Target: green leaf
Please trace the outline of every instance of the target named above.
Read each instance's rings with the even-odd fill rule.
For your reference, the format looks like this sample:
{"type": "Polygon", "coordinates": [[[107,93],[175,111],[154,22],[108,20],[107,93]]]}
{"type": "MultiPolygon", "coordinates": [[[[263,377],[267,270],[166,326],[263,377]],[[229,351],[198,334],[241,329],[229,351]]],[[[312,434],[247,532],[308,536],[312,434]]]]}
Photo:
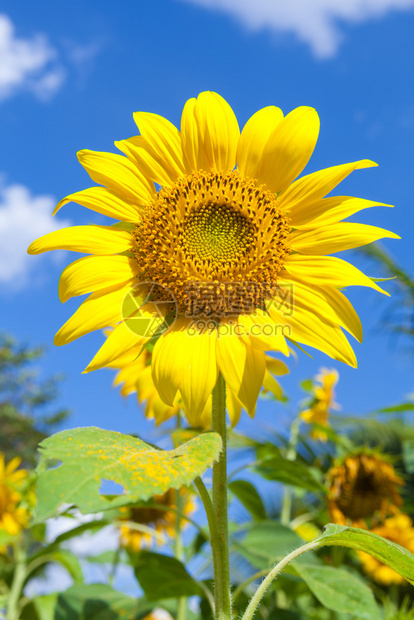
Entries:
{"type": "Polygon", "coordinates": [[[12,544],[13,542],[17,537],[16,535],[12,535],[8,534],[5,530],[0,530],[0,546],[12,544]]]}
{"type": "Polygon", "coordinates": [[[222,447],[220,436],[216,433],[204,433],[171,451],[163,451],[149,445],[137,438],[93,427],[64,431],[46,439],[40,444],[41,460],[38,468],[39,478],[37,487],[38,499],[36,515],[37,521],[42,521],[54,515],[62,504],[75,504],[83,514],[98,512],[138,501],[148,499],[169,489],[189,485],[195,477],[199,476],[217,459],[222,447]],[[102,480],[110,480],[123,486],[124,494],[108,497],[99,493],[102,480]],[[49,470],[48,465],[58,460],[61,464],[49,470]]]}
{"type": "Polygon", "coordinates": [[[320,473],[318,470],[298,461],[291,461],[280,455],[267,460],[260,465],[253,468],[257,473],[267,479],[281,482],[285,484],[294,486],[305,489],[312,492],[324,492],[327,490],[317,477],[320,473]]]}
{"type": "Polygon", "coordinates": [[[108,520],[99,520],[97,519],[77,526],[71,530],[67,531],[56,537],[56,539],[49,544],[43,547],[29,557],[29,561],[33,561],[42,556],[51,554],[55,551],[59,549],[60,544],[87,531],[92,531],[101,529],[109,525],[112,521],[108,520]]]}
{"type": "Polygon", "coordinates": [[[200,586],[189,574],[182,563],[176,558],[148,551],[142,551],[135,554],[130,554],[131,562],[135,572],[136,577],[140,584],[148,601],[155,601],[166,598],[175,598],[183,596],[191,596],[196,595],[203,596],[203,592],[200,586]]]}
{"type": "Polygon", "coordinates": [[[21,616],[21,620],[55,620],[55,609],[58,596],[58,593],[53,593],[48,595],[38,596],[35,598],[27,605],[23,609],[21,616]]]}
{"type": "Polygon", "coordinates": [[[183,428],[185,429],[180,428],[175,430],[171,432],[171,439],[175,448],[189,441],[200,434],[201,431],[196,429],[190,428],[183,428]]]}
{"type": "Polygon", "coordinates": [[[378,620],[381,615],[371,590],[363,581],[346,570],[333,567],[312,564],[294,563],[294,570],[306,583],[310,589],[323,606],[330,610],[352,614],[352,617],[364,620],[378,620]]]}
{"type": "Polygon", "coordinates": [[[109,586],[104,584],[90,584],[73,586],[58,596],[54,620],[134,620],[138,618],[138,605],[136,600],[124,594],[113,589],[109,586]]]}
{"type": "Polygon", "coordinates": [[[260,496],[254,485],[247,481],[243,480],[237,480],[229,483],[229,489],[250,513],[255,519],[260,520],[266,519],[266,509],[260,496]]]}
{"type": "Polygon", "coordinates": [[[235,550],[252,564],[255,568],[264,569],[271,566],[279,559],[283,558],[294,548],[300,547],[304,541],[291,529],[274,521],[269,520],[254,524],[249,527],[247,534],[241,542],[234,540],[232,544],[235,550]]]}
{"type": "Polygon", "coordinates": [[[392,406],[377,410],[376,413],[400,413],[408,411],[414,411],[414,403],[412,402],[405,402],[407,403],[402,403],[398,405],[392,406]]]}
{"type": "Polygon", "coordinates": [[[105,519],[96,519],[82,524],[77,526],[71,530],[65,532],[56,537],[56,538],[51,545],[59,545],[64,542],[80,535],[87,531],[99,530],[106,526],[110,524],[110,521],[105,519]]]}
{"type": "Polygon", "coordinates": [[[368,553],[383,563],[392,568],[409,582],[414,585],[414,557],[408,550],[393,542],[365,530],[333,524],[329,524],[325,528],[323,535],[315,541],[320,546],[327,546],[336,545],[343,546],[368,553]]]}
{"type": "Polygon", "coordinates": [[[106,564],[125,563],[125,559],[121,558],[118,550],[108,550],[99,554],[91,556],[88,556],[85,558],[89,563],[106,564]]]}
{"type": "Polygon", "coordinates": [[[73,579],[75,584],[82,584],[84,580],[82,570],[78,558],[69,551],[70,550],[61,549],[50,554],[53,561],[62,565],[67,571],[73,579]]]}
{"type": "Polygon", "coordinates": [[[300,385],[305,392],[313,393],[313,390],[314,384],[313,380],[309,378],[301,382],[300,385]]]}

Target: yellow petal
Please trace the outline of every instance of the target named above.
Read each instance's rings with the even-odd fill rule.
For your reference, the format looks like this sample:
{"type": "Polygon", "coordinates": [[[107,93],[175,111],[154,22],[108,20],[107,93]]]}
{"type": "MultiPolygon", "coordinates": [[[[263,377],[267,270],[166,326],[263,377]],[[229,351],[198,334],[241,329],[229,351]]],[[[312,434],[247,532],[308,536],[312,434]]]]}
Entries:
{"type": "Polygon", "coordinates": [[[289,350],[285,339],[282,330],[276,325],[268,314],[257,310],[254,314],[246,315],[239,315],[238,320],[239,324],[245,327],[246,336],[251,339],[253,347],[258,345],[265,350],[273,350],[282,352],[284,355],[289,356],[289,350]]]}
{"type": "Polygon", "coordinates": [[[284,286],[292,287],[292,296],[290,309],[285,306],[283,309],[279,304],[278,310],[286,317],[286,310],[289,310],[288,314],[294,314],[297,306],[299,305],[311,312],[313,310],[322,320],[326,320],[335,325],[339,325],[348,331],[360,342],[362,341],[362,327],[359,318],[352,305],[344,295],[332,286],[319,287],[316,285],[309,286],[305,283],[297,279],[291,277],[290,279],[284,278],[280,280],[281,289],[284,286]]]}
{"type": "Polygon", "coordinates": [[[188,102],[183,112],[182,125],[182,144],[188,165],[196,165],[196,169],[224,171],[233,170],[236,164],[236,158],[237,146],[240,134],[238,123],[233,111],[227,102],[219,94],[212,92],[201,92],[196,101],[188,102]]]}
{"type": "Polygon", "coordinates": [[[250,346],[249,342],[234,333],[234,322],[230,321],[221,321],[217,341],[217,364],[227,384],[246,409],[250,416],[254,415],[257,400],[262,384],[265,371],[265,357],[264,352],[260,349],[250,346]]]}
{"type": "Polygon", "coordinates": [[[137,167],[145,176],[163,187],[170,185],[176,181],[176,175],[163,167],[161,163],[150,154],[150,148],[148,144],[142,136],[136,136],[129,139],[115,142],[115,146],[125,154],[137,167]]]}
{"type": "Polygon", "coordinates": [[[229,387],[227,387],[226,394],[226,405],[232,428],[234,428],[238,422],[240,418],[242,409],[242,405],[235,395],[229,387]]]}
{"type": "Polygon", "coordinates": [[[292,226],[298,230],[309,229],[336,223],[364,209],[379,206],[392,207],[392,205],[363,199],[355,197],[341,196],[335,196],[322,199],[308,203],[305,208],[295,211],[292,216],[292,226]]]}
{"type": "Polygon", "coordinates": [[[264,148],[262,162],[258,177],[259,182],[265,183],[272,192],[278,193],[284,190],[302,171],[311,157],[317,141],[319,132],[319,117],[313,108],[303,106],[295,109],[286,116],[278,125],[271,135],[264,148]]]}
{"type": "Polygon", "coordinates": [[[133,285],[133,280],[131,280],[124,286],[116,285],[91,294],[81,305],[68,321],[62,326],[55,336],[54,343],[57,347],[73,341],[82,336],[95,330],[102,329],[115,324],[121,320],[121,310],[122,302],[125,296],[131,289],[133,285]]]}
{"type": "MultiPolygon", "coordinates": [[[[130,349],[112,361],[108,366],[112,368],[119,369],[119,368],[123,369],[128,366],[129,367],[133,364],[136,368],[145,369],[145,359],[139,355],[142,347],[138,346],[137,350],[130,349]]],[[[113,332],[114,327],[112,327],[103,331],[107,337],[113,332]]]]}
{"type": "Polygon", "coordinates": [[[274,395],[277,400],[282,400],[283,396],[283,391],[280,385],[276,379],[266,370],[263,382],[263,387],[266,392],[270,392],[274,395]]]}
{"type": "Polygon", "coordinates": [[[383,238],[388,238],[401,239],[398,235],[387,230],[377,227],[363,224],[353,223],[345,223],[341,222],[324,226],[320,226],[312,230],[299,231],[295,231],[290,235],[289,240],[292,250],[304,254],[312,254],[321,255],[330,254],[361,246],[383,238]]]}
{"type": "Polygon", "coordinates": [[[312,309],[310,310],[300,303],[295,303],[294,314],[290,316],[285,316],[269,304],[267,304],[268,310],[274,321],[286,325],[290,328],[290,339],[294,342],[298,342],[315,348],[323,352],[332,358],[346,363],[353,367],[357,366],[355,355],[345,336],[339,327],[328,323],[326,320],[320,318],[316,312],[312,309]]]}
{"type": "Polygon", "coordinates": [[[151,365],[152,369],[152,378],[155,386],[164,402],[172,407],[182,376],[182,371],[184,363],[183,356],[179,354],[179,347],[182,340],[182,333],[185,332],[191,323],[191,320],[183,318],[178,318],[169,330],[163,334],[157,341],[154,346],[151,365]]]}
{"type": "Polygon", "coordinates": [[[203,410],[199,418],[199,427],[207,430],[211,430],[212,407],[212,396],[211,393],[206,402],[203,410]]]}
{"type": "Polygon", "coordinates": [[[54,231],[43,236],[34,241],[27,250],[28,254],[39,254],[48,251],[59,249],[69,250],[91,254],[115,254],[130,250],[132,249],[132,238],[131,234],[125,231],[115,229],[110,226],[104,226],[88,225],[86,226],[75,226],[54,231]]]}
{"type": "Polygon", "coordinates": [[[22,529],[20,524],[18,522],[11,513],[5,512],[2,519],[3,523],[2,524],[4,530],[11,536],[15,536],[22,529]]]}
{"type": "Polygon", "coordinates": [[[322,286],[329,285],[341,288],[349,286],[363,286],[372,288],[386,295],[390,295],[358,269],[345,261],[335,257],[317,256],[318,257],[295,254],[289,256],[285,266],[286,271],[293,276],[304,281],[311,286],[315,284],[322,286]]]}
{"type": "Polygon", "coordinates": [[[268,106],[258,111],[248,120],[241,133],[237,153],[237,167],[241,175],[256,179],[261,163],[264,148],[270,136],[283,119],[283,112],[278,108],[274,106],[268,106]]]}
{"type": "Polygon", "coordinates": [[[174,391],[180,390],[187,418],[192,426],[200,426],[201,417],[207,401],[216,383],[218,372],[215,357],[216,329],[198,330],[192,322],[182,318],[174,323],[170,332],[161,337],[154,348],[153,359],[153,379],[161,397],[168,404],[172,404],[174,391]],[[159,348],[158,342],[164,340],[159,348]],[[165,381],[167,388],[163,385],[165,381]]]}
{"type": "Polygon", "coordinates": [[[289,373],[289,369],[285,363],[266,354],[265,358],[266,366],[267,370],[276,375],[281,376],[289,373]]]}
{"type": "Polygon", "coordinates": [[[203,152],[199,148],[199,140],[197,124],[195,117],[195,109],[197,102],[196,98],[191,98],[186,103],[183,110],[181,120],[181,137],[184,161],[187,174],[189,174],[198,169],[209,169],[207,162],[203,156],[203,152]]]}
{"type": "Polygon", "coordinates": [[[280,203],[285,209],[289,211],[289,215],[293,218],[302,216],[303,211],[306,213],[309,203],[320,200],[336,187],[340,182],[356,169],[360,169],[377,166],[377,164],[369,160],[361,160],[328,168],[305,176],[292,183],[280,196],[280,203]]]}
{"type": "Polygon", "coordinates": [[[59,211],[61,207],[70,202],[74,202],[94,211],[115,219],[127,222],[136,223],[140,221],[140,208],[122,199],[108,189],[103,187],[93,187],[82,191],[71,194],[60,201],[53,212],[53,216],[59,211]]]}
{"type": "MultiPolygon", "coordinates": [[[[21,464],[22,460],[21,458],[16,456],[17,457],[14,457],[10,460],[5,468],[5,477],[8,478],[14,473],[15,476],[15,471],[19,466],[21,464]]],[[[27,473],[24,469],[20,471],[24,473],[24,477],[26,477],[27,473]]]]}
{"type": "Polygon", "coordinates": [[[168,406],[163,402],[158,394],[154,388],[154,392],[151,397],[148,401],[145,409],[145,413],[147,417],[153,417],[157,426],[174,416],[178,414],[180,408],[176,406],[168,406]]]}
{"type": "Polygon", "coordinates": [[[139,205],[146,205],[150,203],[155,193],[155,188],[144,176],[133,163],[123,156],[111,153],[93,151],[85,149],[77,153],[78,159],[81,164],[86,170],[93,181],[108,188],[125,200],[136,203],[139,205]]]}
{"type": "Polygon", "coordinates": [[[137,347],[137,357],[142,348],[149,340],[138,336],[128,328],[125,322],[122,322],[115,327],[84,371],[84,373],[90,372],[108,365],[114,360],[122,355],[134,347],[137,347]]]}
{"type": "Polygon", "coordinates": [[[135,276],[136,265],[135,260],[129,257],[116,255],[117,256],[90,256],[84,257],[68,265],[62,273],[59,282],[59,297],[62,303],[74,296],[77,296],[94,291],[98,291],[111,286],[124,284],[130,280],[135,276]]]}
{"type": "Polygon", "coordinates": [[[195,427],[202,425],[201,418],[207,401],[217,381],[218,372],[216,360],[216,329],[208,329],[200,330],[190,326],[190,331],[184,332],[179,344],[178,354],[184,357],[183,373],[179,387],[188,421],[195,427]]]}
{"type": "MultiPolygon", "coordinates": [[[[133,352],[136,359],[132,358],[130,363],[118,372],[113,382],[114,387],[121,385],[120,394],[125,397],[131,393],[137,391],[137,376],[140,376],[147,369],[143,369],[137,372],[135,368],[139,363],[142,356],[139,356],[140,351],[133,348],[129,350],[133,352]]],[[[116,360],[107,365],[112,368],[116,360]]],[[[150,374],[150,367],[147,368],[150,374]]]]}
{"type": "Polygon", "coordinates": [[[171,173],[176,178],[183,176],[185,174],[180,134],[178,130],[173,124],[163,117],[156,114],[143,112],[136,112],[133,116],[141,135],[146,142],[150,154],[160,165],[171,173]]]}

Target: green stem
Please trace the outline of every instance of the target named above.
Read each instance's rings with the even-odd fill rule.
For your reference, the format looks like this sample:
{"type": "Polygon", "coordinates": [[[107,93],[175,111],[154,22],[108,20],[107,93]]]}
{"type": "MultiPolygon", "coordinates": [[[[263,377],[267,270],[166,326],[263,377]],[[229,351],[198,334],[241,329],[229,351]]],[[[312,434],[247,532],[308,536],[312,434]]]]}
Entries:
{"type": "MultiPolygon", "coordinates": [[[[216,583],[217,577],[218,555],[218,551],[220,543],[218,527],[212,501],[209,493],[200,477],[198,477],[193,481],[196,487],[204,506],[208,522],[210,537],[210,544],[212,549],[214,573],[214,580],[216,583]]],[[[208,597],[209,602],[212,607],[213,615],[215,615],[215,601],[213,601],[208,597]]]]}
{"type": "Polygon", "coordinates": [[[213,466],[213,482],[212,491],[214,512],[218,531],[218,543],[215,558],[213,553],[215,580],[215,600],[216,620],[231,620],[231,591],[228,534],[227,472],[227,439],[226,416],[226,388],[223,376],[219,373],[216,385],[212,394],[212,430],[218,433],[222,440],[222,451],[218,461],[213,466]]]}
{"type": "MultiPolygon", "coordinates": [[[[296,460],[297,450],[297,445],[299,433],[300,419],[296,417],[291,426],[290,436],[286,458],[291,461],[296,460]]],[[[287,526],[290,525],[292,504],[292,488],[289,486],[285,486],[280,520],[282,524],[287,526]]]]}
{"type": "Polygon", "coordinates": [[[15,568],[12,582],[8,598],[7,605],[6,620],[19,620],[19,603],[26,577],[26,557],[24,551],[20,545],[20,541],[16,541],[14,549],[15,561],[15,568]]]}
{"type": "Polygon", "coordinates": [[[252,620],[253,617],[266,591],[271,584],[288,564],[303,554],[311,550],[317,549],[324,544],[319,540],[317,540],[301,547],[282,559],[269,573],[259,586],[252,598],[241,619],[242,620],[252,620]]]}
{"type": "MultiPolygon", "coordinates": [[[[175,533],[174,554],[177,559],[181,561],[184,559],[184,553],[182,536],[181,523],[181,517],[183,509],[183,498],[180,492],[180,490],[176,490],[176,505],[177,507],[175,533]]],[[[177,605],[177,620],[186,620],[187,598],[184,596],[178,598],[177,605]]]]}
{"type": "MultiPolygon", "coordinates": [[[[194,481],[194,485],[196,486],[205,509],[209,528],[213,557],[219,543],[219,539],[218,528],[211,498],[209,493],[200,477],[197,477],[194,481]]],[[[201,534],[203,532],[200,527],[201,534]]]]}

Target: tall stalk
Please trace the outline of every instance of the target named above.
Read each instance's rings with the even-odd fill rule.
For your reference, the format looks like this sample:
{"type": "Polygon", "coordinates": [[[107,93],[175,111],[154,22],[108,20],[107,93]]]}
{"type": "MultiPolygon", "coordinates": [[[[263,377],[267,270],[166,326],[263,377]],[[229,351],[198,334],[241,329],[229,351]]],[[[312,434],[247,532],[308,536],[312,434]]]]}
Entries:
{"type": "MultiPolygon", "coordinates": [[[[176,521],[176,529],[175,538],[174,555],[178,560],[183,561],[184,559],[184,552],[182,536],[182,514],[184,503],[180,490],[176,490],[176,504],[177,508],[176,521]]],[[[186,620],[187,602],[187,597],[183,596],[178,598],[177,603],[177,620],[186,620]]]]}
{"type": "Polygon", "coordinates": [[[213,506],[218,533],[218,547],[213,554],[215,565],[215,610],[216,620],[231,620],[231,591],[228,534],[228,512],[227,489],[227,440],[226,417],[226,388],[223,376],[219,373],[218,379],[212,394],[212,430],[216,432],[221,436],[223,448],[219,460],[213,466],[213,485],[212,490],[213,506]]]}

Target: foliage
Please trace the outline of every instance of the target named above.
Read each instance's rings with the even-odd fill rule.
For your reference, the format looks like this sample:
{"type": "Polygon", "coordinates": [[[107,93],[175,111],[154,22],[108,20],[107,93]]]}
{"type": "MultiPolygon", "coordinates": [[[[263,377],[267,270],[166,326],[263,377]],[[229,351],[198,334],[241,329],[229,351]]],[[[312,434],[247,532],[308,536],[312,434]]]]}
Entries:
{"type": "Polygon", "coordinates": [[[38,377],[38,371],[35,365],[44,356],[44,348],[35,348],[19,344],[12,337],[0,333],[0,451],[9,460],[15,456],[20,456],[25,464],[32,466],[38,461],[37,445],[55,429],[62,422],[68,417],[68,410],[49,411],[50,407],[57,395],[59,383],[62,379],[59,375],[41,381],[38,377]],[[46,408],[47,414],[41,415],[46,408]]]}
{"type": "MultiPolygon", "coordinates": [[[[7,620],[157,620],[159,608],[178,620],[213,620],[214,588],[211,544],[216,533],[209,514],[209,467],[220,458],[222,446],[219,434],[183,428],[172,433],[170,450],[162,450],[135,437],[95,428],[65,430],[50,437],[40,436],[40,464],[19,482],[15,473],[14,502],[32,516],[13,536],[0,527],[0,611],[4,607],[7,620]],[[73,583],[68,589],[43,595],[25,594],[26,587],[58,565],[64,569],[73,583]],[[53,537],[44,520],[59,515],[66,520],[68,530],[53,537]],[[135,580],[136,595],[125,594],[116,577],[129,571],[129,580],[135,580]],[[182,491],[194,498],[199,490],[209,518],[208,525],[194,501],[185,503],[182,491]],[[122,528],[140,532],[138,549],[128,545],[129,538],[120,536],[122,528]],[[103,494],[101,485],[105,480],[122,486],[121,494],[103,494]],[[104,550],[92,541],[112,537],[115,548],[104,550]],[[105,576],[104,583],[90,583],[91,566],[105,576]],[[169,504],[160,494],[175,488],[175,501],[169,504]],[[87,537],[93,550],[82,554],[79,542],[87,537]],[[37,506],[34,510],[33,483],[37,475],[37,506]]],[[[383,538],[370,531],[393,520],[394,515],[403,515],[410,524],[414,509],[410,496],[414,483],[414,426],[410,422],[411,402],[389,405],[363,419],[326,416],[322,430],[317,419],[303,418],[303,409],[315,403],[315,384],[309,380],[302,382],[312,400],[300,406],[287,434],[272,432],[259,439],[233,432],[229,435],[233,453],[243,455],[245,463],[228,482],[230,504],[230,548],[234,614],[241,618],[247,611],[252,594],[260,592],[256,617],[280,620],[412,620],[414,612],[410,605],[414,580],[414,535],[398,538],[398,532],[383,538]],[[339,497],[333,503],[333,488],[348,484],[354,518],[341,513],[346,522],[327,523],[338,516],[339,497]],[[391,492],[378,507],[367,500],[369,486],[389,475],[391,492]],[[383,580],[365,571],[364,553],[376,559],[383,580]],[[358,461],[376,463],[371,479],[363,479],[369,470],[354,470],[358,461]],[[346,479],[339,478],[343,463],[350,463],[346,479]],[[391,588],[384,581],[384,574],[391,584],[394,574],[401,581],[391,588]],[[366,485],[362,494],[357,490],[361,481],[366,485]],[[355,485],[347,478],[355,471],[355,485]]],[[[11,372],[16,381],[9,384],[15,410],[28,414],[41,403],[41,397],[32,399],[31,383],[20,370],[31,360],[28,350],[9,346],[3,357],[1,385],[6,386],[6,374],[11,372]]]]}

